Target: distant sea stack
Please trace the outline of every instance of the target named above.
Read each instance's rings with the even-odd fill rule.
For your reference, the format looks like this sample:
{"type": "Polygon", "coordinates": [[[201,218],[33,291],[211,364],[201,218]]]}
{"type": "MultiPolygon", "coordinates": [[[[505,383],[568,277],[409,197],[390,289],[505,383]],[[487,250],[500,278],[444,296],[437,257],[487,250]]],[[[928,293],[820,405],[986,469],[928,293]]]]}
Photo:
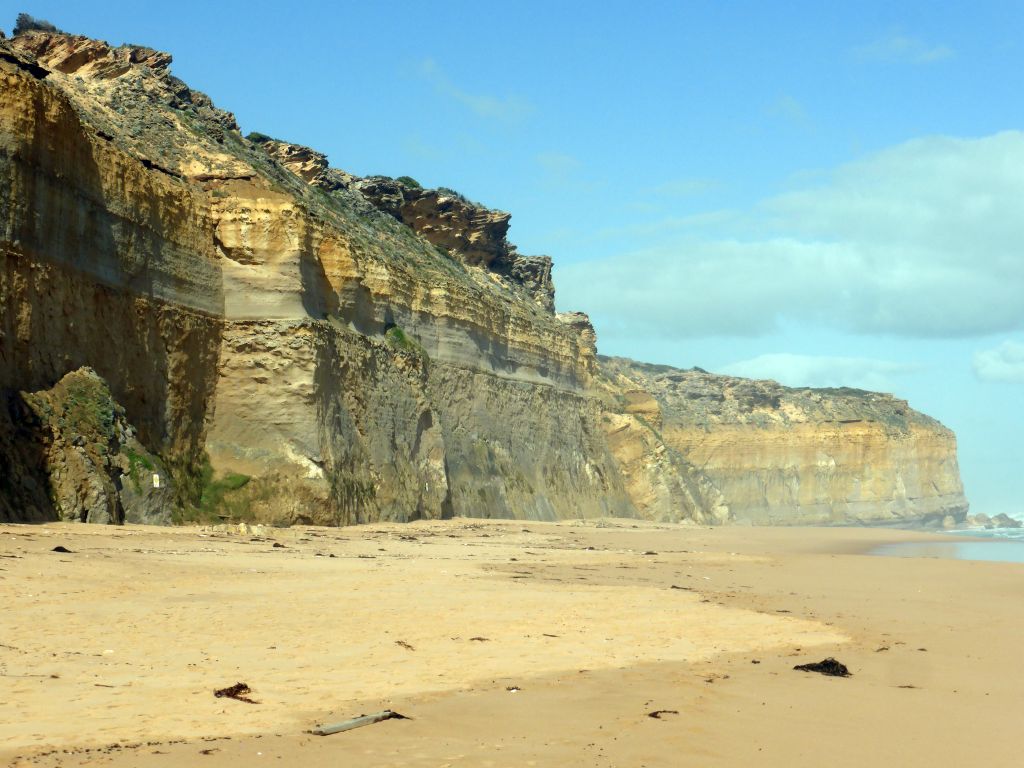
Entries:
{"type": "Polygon", "coordinates": [[[598,357],[594,329],[583,313],[555,313],[550,258],[521,255],[506,239],[510,218],[447,189],[423,189],[413,178],[358,177],[335,168],[317,151],[259,134],[242,135],[233,116],[170,74],[171,55],[139,46],[119,46],[27,23],[0,49],[0,521],[56,519],[168,522],[231,520],[327,524],[465,516],[549,520],[611,516],[705,523],[883,523],[963,519],[967,511],[952,432],[893,397],[855,390],[811,390],[598,357]]]}

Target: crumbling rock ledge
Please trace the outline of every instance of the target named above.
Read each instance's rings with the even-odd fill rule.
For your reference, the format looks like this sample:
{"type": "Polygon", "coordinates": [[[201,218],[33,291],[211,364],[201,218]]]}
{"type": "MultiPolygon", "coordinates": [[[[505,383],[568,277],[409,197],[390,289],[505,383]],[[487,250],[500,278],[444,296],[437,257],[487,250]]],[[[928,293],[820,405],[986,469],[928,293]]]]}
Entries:
{"type": "Polygon", "coordinates": [[[343,189],[356,191],[374,206],[408,227],[464,264],[482,267],[525,288],[537,304],[548,312],[554,312],[554,288],[551,276],[551,259],[546,256],[522,256],[507,239],[511,215],[482,206],[449,189],[425,189],[410,179],[394,179],[384,176],[358,177],[330,167],[326,155],[310,148],[251,133],[248,137],[280,163],[309,184],[331,191],[343,189]]]}

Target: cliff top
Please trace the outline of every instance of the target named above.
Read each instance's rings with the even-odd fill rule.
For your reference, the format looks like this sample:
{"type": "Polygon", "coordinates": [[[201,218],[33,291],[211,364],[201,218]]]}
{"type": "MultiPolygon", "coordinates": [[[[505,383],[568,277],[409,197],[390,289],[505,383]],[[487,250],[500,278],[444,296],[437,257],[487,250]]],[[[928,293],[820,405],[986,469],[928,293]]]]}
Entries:
{"type": "Polygon", "coordinates": [[[650,393],[662,406],[665,421],[701,425],[724,424],[747,424],[763,426],[779,423],[821,423],[828,422],[851,423],[873,421],[900,432],[906,431],[913,424],[941,427],[937,421],[909,407],[908,402],[889,394],[844,387],[837,388],[788,387],[771,380],[755,380],[710,373],[699,368],[681,370],[668,366],[640,363],[626,358],[598,356],[601,372],[622,391],[641,390],[650,393]]]}
{"type": "Polygon", "coordinates": [[[144,165],[188,184],[198,185],[218,196],[218,189],[236,181],[262,186],[270,192],[289,196],[313,216],[342,231],[367,257],[423,272],[424,277],[441,283],[451,279],[474,283],[478,290],[501,293],[510,306],[529,315],[529,322],[563,328],[555,319],[550,258],[520,256],[506,238],[510,214],[486,208],[447,188],[432,190],[381,176],[361,178],[329,166],[324,153],[255,133],[244,138],[233,114],[217,107],[207,95],[192,88],[171,73],[172,54],[139,45],[120,45],[60,31],[52,23],[20,19],[13,38],[0,40],[0,56],[64,91],[95,135],[139,159],[144,165]]]}

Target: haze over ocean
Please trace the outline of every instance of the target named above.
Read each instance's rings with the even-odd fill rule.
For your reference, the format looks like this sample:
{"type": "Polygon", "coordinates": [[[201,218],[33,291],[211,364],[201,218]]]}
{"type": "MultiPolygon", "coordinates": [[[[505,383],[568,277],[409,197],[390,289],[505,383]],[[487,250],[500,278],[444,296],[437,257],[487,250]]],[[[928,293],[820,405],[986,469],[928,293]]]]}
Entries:
{"type": "Polygon", "coordinates": [[[893,392],[957,431],[965,490],[975,512],[1024,516],[1024,251],[1024,111],[1014,75],[1024,66],[1024,5],[1018,2],[794,3],[650,3],[605,9],[590,4],[525,2],[499,8],[456,0],[442,5],[226,2],[139,6],[124,0],[93,3],[30,1],[0,4],[8,31],[19,11],[50,20],[65,30],[174,52],[173,72],[235,112],[244,132],[257,131],[324,150],[335,166],[361,174],[411,175],[427,186],[447,186],[514,215],[510,238],[524,253],[554,256],[558,309],[590,312],[603,354],[813,386],[846,385],[893,392]]]}

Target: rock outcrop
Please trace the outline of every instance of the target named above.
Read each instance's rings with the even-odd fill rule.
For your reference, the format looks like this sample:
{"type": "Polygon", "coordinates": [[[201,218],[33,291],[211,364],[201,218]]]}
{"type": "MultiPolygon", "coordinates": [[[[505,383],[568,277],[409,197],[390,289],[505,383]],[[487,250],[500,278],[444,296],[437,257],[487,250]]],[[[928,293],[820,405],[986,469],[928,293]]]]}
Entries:
{"type": "Polygon", "coordinates": [[[7,417],[17,424],[19,447],[4,444],[3,492],[0,496],[0,521],[35,521],[47,519],[50,505],[60,520],[110,524],[127,522],[159,524],[171,524],[175,505],[174,487],[161,460],[148,452],[136,438],[136,431],[126,419],[124,409],[114,401],[104,381],[92,370],[85,367],[64,376],[53,388],[35,393],[20,393],[16,400],[9,399],[7,417]],[[19,448],[23,451],[30,445],[37,453],[33,460],[9,461],[19,448]]]}
{"type": "MultiPolygon", "coordinates": [[[[409,179],[361,178],[330,167],[323,153],[257,135],[243,138],[232,116],[170,74],[168,54],[34,28],[0,42],[0,388],[6,408],[0,415],[0,489],[15,489],[24,503],[4,508],[9,520],[70,516],[118,519],[111,488],[131,451],[170,474],[177,517],[337,524],[464,515],[556,519],[613,515],[706,522],[789,522],[900,519],[965,512],[951,433],[887,396],[787,390],[772,385],[597,359],[594,330],[584,314],[554,314],[550,258],[521,256],[507,241],[508,215],[478,206],[447,190],[424,190],[409,179]],[[131,439],[94,455],[66,494],[53,472],[64,452],[76,453],[75,438],[44,428],[26,393],[47,390],[84,365],[93,368],[125,415],[131,439]]],[[[162,507],[137,513],[141,520],[166,514],[162,507]]]]}
{"type": "Polygon", "coordinates": [[[549,312],[554,312],[554,287],[551,277],[552,260],[546,256],[522,256],[507,239],[511,215],[484,207],[449,189],[425,189],[408,177],[393,178],[381,176],[361,178],[330,167],[326,155],[304,146],[292,144],[257,134],[248,137],[285,167],[310,184],[329,191],[355,190],[372,205],[410,228],[425,239],[464,264],[483,267],[499,277],[525,288],[536,304],[549,312]]]}

